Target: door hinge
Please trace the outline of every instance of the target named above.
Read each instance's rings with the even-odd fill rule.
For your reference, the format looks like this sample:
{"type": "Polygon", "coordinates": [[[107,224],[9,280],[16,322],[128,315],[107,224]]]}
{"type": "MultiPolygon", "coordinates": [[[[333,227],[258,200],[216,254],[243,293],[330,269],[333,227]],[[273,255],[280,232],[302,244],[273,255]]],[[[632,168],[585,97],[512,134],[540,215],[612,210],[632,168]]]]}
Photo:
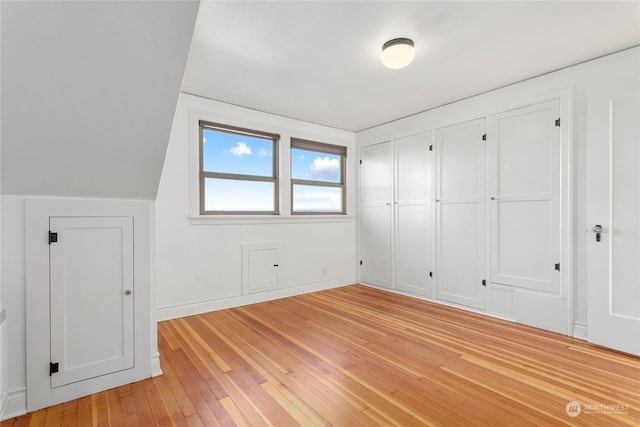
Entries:
{"type": "Polygon", "coordinates": [[[433,145],[429,145],[429,151],[433,151],[433,145]]]}
{"type": "Polygon", "coordinates": [[[482,139],[484,141],[486,141],[487,135],[485,134],[483,134],[482,139]]]}
{"type": "Polygon", "coordinates": [[[49,231],[49,238],[48,240],[49,244],[53,243],[57,243],[58,241],[58,234],[57,232],[53,232],[49,231]]]}
{"type": "Polygon", "coordinates": [[[360,164],[364,163],[363,162],[360,158],[359,163],[360,164]]]}
{"type": "Polygon", "coordinates": [[[363,265],[363,261],[361,259],[359,262],[360,265],[363,265]]]}
{"type": "Polygon", "coordinates": [[[486,288],[486,279],[483,279],[482,282],[482,286],[485,286],[486,288]]]}
{"type": "Polygon", "coordinates": [[[56,363],[51,362],[50,365],[50,376],[52,376],[52,374],[60,372],[59,371],[59,363],[56,362],[56,363]]]}
{"type": "Polygon", "coordinates": [[[433,277],[433,273],[431,270],[429,273],[429,277],[433,278],[431,277],[433,277]]]}
{"type": "Polygon", "coordinates": [[[554,266],[554,267],[556,271],[560,271],[560,263],[556,263],[554,266]]]}
{"type": "Polygon", "coordinates": [[[561,123],[560,125],[561,121],[559,117],[558,119],[555,120],[555,126],[560,127],[561,123]]]}

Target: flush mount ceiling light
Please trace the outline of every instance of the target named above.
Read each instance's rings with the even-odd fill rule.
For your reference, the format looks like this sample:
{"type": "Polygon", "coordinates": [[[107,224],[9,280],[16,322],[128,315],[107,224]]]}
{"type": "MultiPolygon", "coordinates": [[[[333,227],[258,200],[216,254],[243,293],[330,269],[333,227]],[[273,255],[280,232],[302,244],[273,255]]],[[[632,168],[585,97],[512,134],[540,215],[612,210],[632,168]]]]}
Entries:
{"type": "Polygon", "coordinates": [[[405,38],[396,38],[383,43],[381,57],[382,61],[385,66],[391,69],[400,69],[410,64],[414,58],[415,54],[414,47],[414,43],[411,39],[405,38]]]}

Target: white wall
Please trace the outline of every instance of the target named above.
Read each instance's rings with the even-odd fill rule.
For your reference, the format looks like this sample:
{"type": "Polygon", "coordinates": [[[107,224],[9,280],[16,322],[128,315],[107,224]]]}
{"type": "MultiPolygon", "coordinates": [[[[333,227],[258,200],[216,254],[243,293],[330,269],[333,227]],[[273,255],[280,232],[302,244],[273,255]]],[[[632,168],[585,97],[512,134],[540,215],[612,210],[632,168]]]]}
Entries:
{"type": "Polygon", "coordinates": [[[564,155],[570,155],[572,171],[569,175],[570,208],[569,219],[572,236],[567,253],[569,260],[574,263],[571,271],[568,295],[573,302],[571,319],[574,337],[586,338],[587,330],[587,276],[586,239],[591,237],[586,219],[587,208],[586,201],[587,188],[586,183],[586,169],[587,101],[589,94],[616,78],[616,74],[635,63],[639,60],[640,48],[634,48],[497,90],[428,111],[400,120],[363,131],[357,134],[357,146],[364,146],[426,131],[433,128],[445,126],[485,116],[525,105],[555,94],[565,94],[562,107],[569,120],[569,128],[566,136],[569,140],[569,152],[564,155]]]}
{"type": "Polygon", "coordinates": [[[157,303],[159,319],[165,319],[354,283],[356,282],[355,187],[354,182],[355,164],[354,145],[355,137],[353,133],[229,105],[181,93],[179,100],[164,167],[156,201],[157,249],[157,303]],[[198,123],[199,119],[280,134],[280,216],[199,217],[197,212],[198,182],[198,123]],[[290,200],[289,145],[291,136],[300,138],[347,146],[347,216],[291,216],[290,200]],[[281,248],[278,289],[247,295],[242,295],[242,243],[280,242],[281,248]]]}

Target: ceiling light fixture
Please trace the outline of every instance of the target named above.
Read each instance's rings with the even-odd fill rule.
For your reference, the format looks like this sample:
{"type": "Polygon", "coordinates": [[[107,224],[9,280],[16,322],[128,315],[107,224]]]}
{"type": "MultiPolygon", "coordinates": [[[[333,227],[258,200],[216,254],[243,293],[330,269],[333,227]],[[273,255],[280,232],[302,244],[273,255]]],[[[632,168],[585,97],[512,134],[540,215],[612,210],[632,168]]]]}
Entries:
{"type": "Polygon", "coordinates": [[[391,69],[399,69],[405,67],[411,63],[415,56],[414,43],[411,39],[405,38],[396,38],[383,43],[381,57],[382,61],[385,66],[391,69]]]}

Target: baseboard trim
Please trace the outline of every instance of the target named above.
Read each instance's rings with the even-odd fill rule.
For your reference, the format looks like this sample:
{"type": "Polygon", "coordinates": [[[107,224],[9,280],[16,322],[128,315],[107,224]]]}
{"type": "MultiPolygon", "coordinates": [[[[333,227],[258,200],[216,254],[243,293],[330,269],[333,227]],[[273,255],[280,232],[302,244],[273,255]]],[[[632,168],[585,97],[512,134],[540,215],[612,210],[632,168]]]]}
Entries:
{"type": "Polygon", "coordinates": [[[573,325],[573,336],[574,338],[583,340],[588,341],[588,326],[586,323],[578,322],[574,322],[573,325]]]}
{"type": "Polygon", "coordinates": [[[508,316],[497,313],[481,310],[466,306],[424,296],[419,295],[394,288],[389,288],[371,284],[365,282],[361,282],[360,285],[404,296],[421,300],[448,307],[482,315],[497,319],[503,320],[515,323],[514,319],[508,316]]]}
{"type": "Polygon", "coordinates": [[[163,373],[161,369],[160,362],[160,355],[157,351],[151,358],[151,376],[154,377],[161,376],[163,373]]]}
{"type": "Polygon", "coordinates": [[[7,394],[6,406],[2,417],[0,421],[3,421],[26,414],[27,413],[26,406],[26,387],[21,388],[9,391],[7,394]]]}
{"type": "Polygon", "coordinates": [[[354,276],[296,286],[271,290],[263,292],[220,299],[211,300],[173,306],[159,308],[157,311],[157,317],[158,321],[162,321],[215,311],[245,305],[257,303],[324,290],[340,287],[356,283],[354,276]]]}

